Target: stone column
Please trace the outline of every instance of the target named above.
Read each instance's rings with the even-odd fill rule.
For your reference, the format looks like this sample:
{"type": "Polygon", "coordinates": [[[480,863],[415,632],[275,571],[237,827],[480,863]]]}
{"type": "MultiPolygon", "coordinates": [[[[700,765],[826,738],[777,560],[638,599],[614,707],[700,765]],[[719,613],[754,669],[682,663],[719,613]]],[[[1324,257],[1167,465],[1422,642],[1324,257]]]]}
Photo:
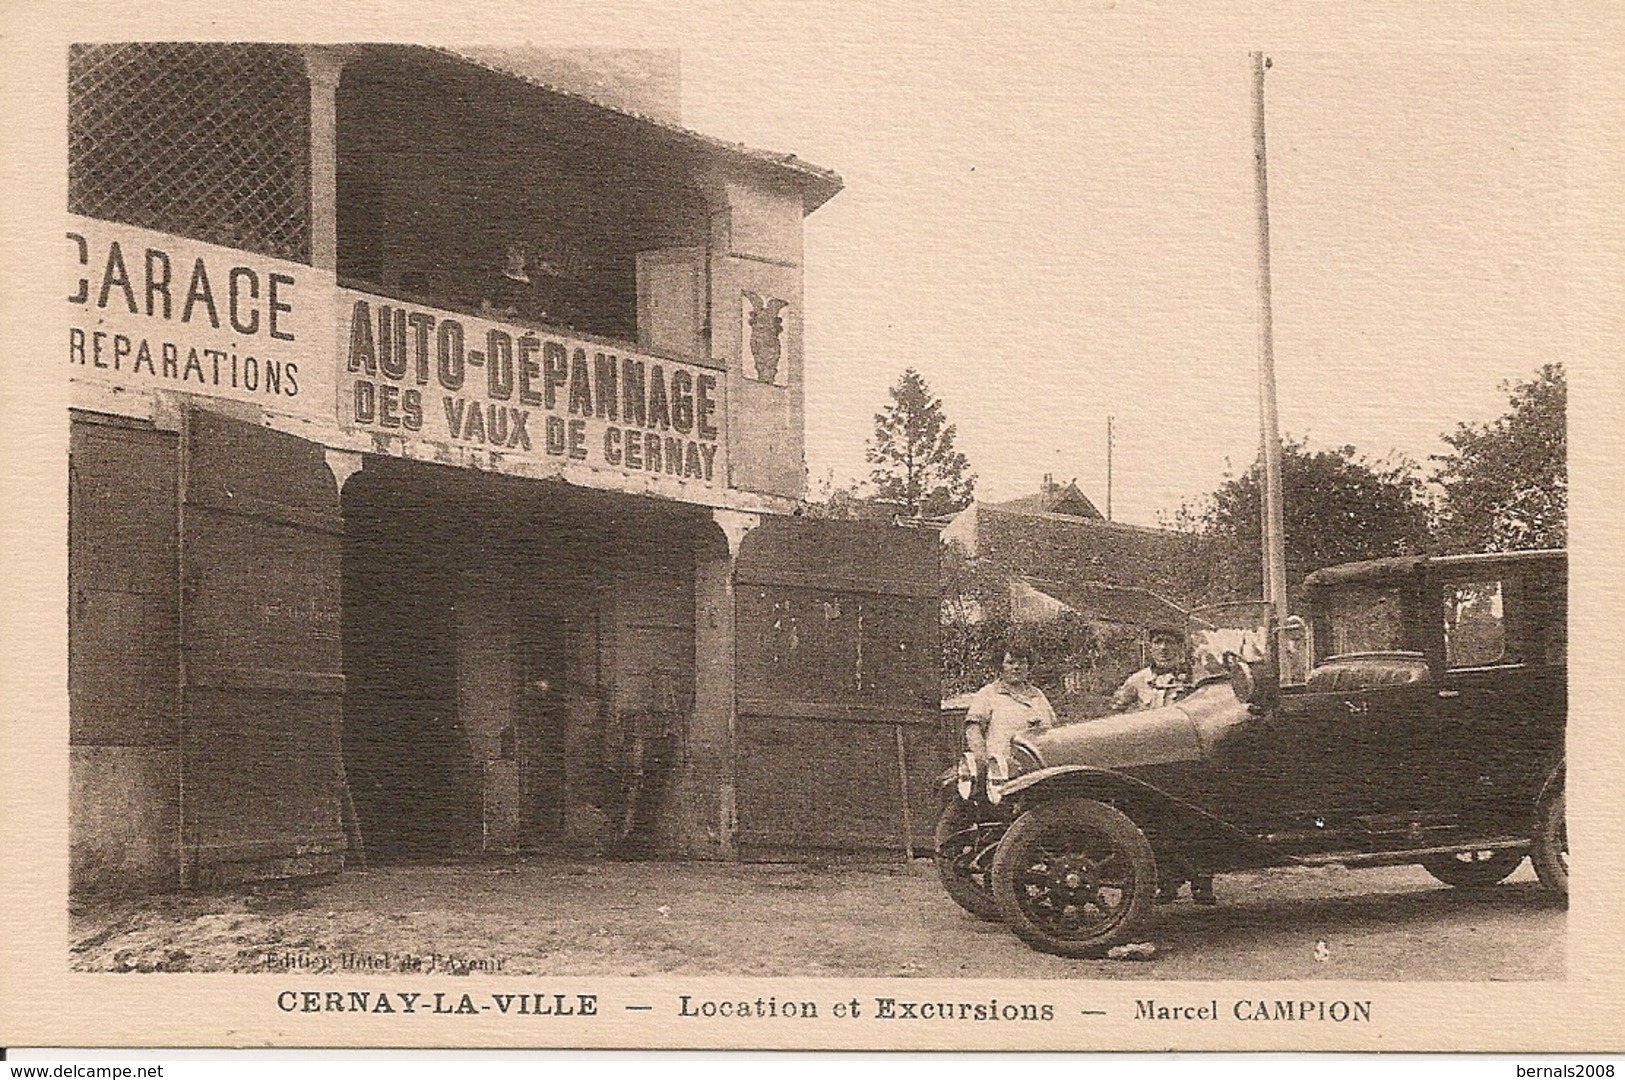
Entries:
{"type": "MultiPolygon", "coordinates": [[[[366,848],[341,746],[339,761],[341,796],[341,817],[348,847],[344,857],[346,867],[364,869],[366,865],[366,848]]],[[[343,491],[348,480],[364,468],[364,456],[358,452],[326,447],[324,454],[326,465],[335,482],[341,513],[343,513],[343,491]]],[[[341,633],[341,641],[346,636],[341,633]]]]}
{"type": "Polygon", "coordinates": [[[341,47],[308,45],[301,47],[310,86],[310,244],[311,266],[336,273],[337,267],[337,131],[336,94],[346,54],[341,47]]]}
{"type": "Polygon", "coordinates": [[[737,712],[735,651],[736,647],[734,573],[741,540],[760,520],[758,515],[719,509],[713,511],[714,541],[696,549],[695,586],[695,700],[686,735],[686,755],[673,802],[683,834],[677,844],[684,855],[707,858],[735,858],[734,837],[736,823],[734,761],[737,712]]]}
{"type": "Polygon", "coordinates": [[[364,462],[363,455],[359,452],[330,448],[324,450],[326,463],[335,481],[338,493],[341,498],[346,483],[350,477],[362,470],[364,462]]]}

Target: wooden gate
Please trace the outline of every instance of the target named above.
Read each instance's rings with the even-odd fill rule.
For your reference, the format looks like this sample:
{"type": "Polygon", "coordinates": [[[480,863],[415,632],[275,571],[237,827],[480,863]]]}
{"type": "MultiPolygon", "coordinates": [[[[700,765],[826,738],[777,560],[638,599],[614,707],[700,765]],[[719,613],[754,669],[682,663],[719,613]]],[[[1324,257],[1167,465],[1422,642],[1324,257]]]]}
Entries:
{"type": "Polygon", "coordinates": [[[736,841],[746,856],[818,849],[838,851],[930,849],[936,809],[932,780],[953,754],[939,720],[939,628],[938,539],[934,532],[863,522],[774,518],[745,537],[736,567],[738,715],[735,743],[736,841]]]}
{"type": "Polygon", "coordinates": [[[346,844],[342,818],[341,514],[336,486],[319,445],[194,408],[184,414],[181,436],[181,806],[184,867],[188,879],[202,884],[338,870],[346,844]]]}

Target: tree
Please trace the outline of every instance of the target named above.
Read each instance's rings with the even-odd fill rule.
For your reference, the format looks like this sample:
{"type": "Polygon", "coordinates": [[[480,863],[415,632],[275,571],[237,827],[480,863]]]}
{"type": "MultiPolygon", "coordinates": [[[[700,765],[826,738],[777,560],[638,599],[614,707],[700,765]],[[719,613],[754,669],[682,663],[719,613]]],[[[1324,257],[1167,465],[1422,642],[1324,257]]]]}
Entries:
{"type": "MultiPolygon", "coordinates": [[[[1423,552],[1430,546],[1429,514],[1416,464],[1405,459],[1371,462],[1351,446],[1315,451],[1289,437],[1282,447],[1282,488],[1286,568],[1289,588],[1295,587],[1311,570],[1344,562],[1423,552]]],[[[1245,474],[1228,478],[1215,492],[1198,521],[1216,571],[1233,597],[1262,596],[1262,465],[1256,462],[1245,474]]]]}
{"type": "Polygon", "coordinates": [[[1530,381],[1501,385],[1509,394],[1511,411],[1486,424],[1459,424],[1455,432],[1444,436],[1454,453],[1435,456],[1434,481],[1444,490],[1438,524],[1442,544],[1447,551],[1502,551],[1566,546],[1567,477],[1566,460],[1566,377],[1561,363],[1545,364],[1530,381]]]}
{"type": "Polygon", "coordinates": [[[914,368],[908,368],[889,392],[893,402],[875,416],[875,432],[867,451],[867,461],[874,466],[871,476],[876,498],[903,506],[908,514],[930,516],[952,513],[970,504],[976,479],[965,456],[954,449],[956,426],[947,423],[941,400],[933,397],[925,380],[914,368]]]}

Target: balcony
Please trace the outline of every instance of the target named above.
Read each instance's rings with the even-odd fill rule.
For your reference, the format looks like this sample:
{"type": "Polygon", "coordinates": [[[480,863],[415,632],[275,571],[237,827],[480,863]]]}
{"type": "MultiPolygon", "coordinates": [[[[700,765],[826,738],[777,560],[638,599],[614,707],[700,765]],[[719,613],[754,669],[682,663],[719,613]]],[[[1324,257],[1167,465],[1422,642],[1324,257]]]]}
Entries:
{"type": "MultiPolygon", "coordinates": [[[[668,436],[663,396],[649,389],[636,462],[612,432],[603,432],[601,459],[592,464],[578,452],[599,435],[552,415],[546,444],[515,442],[506,364],[511,350],[516,379],[542,371],[544,412],[559,376],[548,351],[569,353],[567,414],[585,424],[587,364],[594,369],[592,422],[625,420],[602,408],[610,368],[622,369],[621,398],[645,369],[651,389],[665,372],[672,401],[714,402],[717,435],[697,476],[687,446],[676,487],[668,449],[658,470],[674,498],[783,511],[802,490],[802,218],[840,190],[839,177],[793,158],[727,144],[545,82],[452,51],[420,46],[139,43],[77,46],[70,53],[69,211],[165,235],[127,238],[163,256],[176,237],[232,249],[207,255],[211,270],[248,289],[274,271],[235,266],[233,251],[311,266],[309,275],[284,264],[279,281],[297,278],[302,332],[279,343],[300,365],[300,398],[274,403],[263,422],[298,413],[288,429],[336,448],[419,457],[531,475],[568,475],[588,485],[641,491],[653,483],[647,439],[668,436]],[[484,456],[468,454],[470,406],[443,400],[444,421],[420,399],[404,413],[407,393],[427,394],[425,327],[447,331],[441,389],[457,394],[456,363],[486,364],[486,418],[510,418],[500,455],[484,430],[473,432],[484,456]],[[396,370],[406,353],[411,326],[415,388],[396,370]],[[334,338],[314,329],[332,317],[349,330],[334,338]],[[563,452],[551,437],[558,422],[566,424],[563,452]]],[[[118,346],[133,349],[156,329],[110,254],[105,274],[125,308],[80,304],[80,342],[114,341],[114,364],[81,364],[77,374],[108,389],[95,405],[139,410],[160,389],[261,403],[235,385],[146,366],[120,371],[118,346]]],[[[172,343],[179,358],[255,347],[245,339],[204,338],[172,343]]],[[[80,273],[93,261],[80,237],[80,273]]]]}
{"type": "MultiPolygon", "coordinates": [[[[709,164],[690,139],[675,137],[672,130],[495,72],[457,56],[431,50],[365,46],[346,59],[337,90],[337,272],[345,284],[447,310],[564,330],[627,344],[639,342],[638,256],[673,249],[705,250],[711,221],[703,185],[709,164]]],[[[709,354],[703,317],[691,329],[693,340],[674,350],[699,360],[709,354]]]]}

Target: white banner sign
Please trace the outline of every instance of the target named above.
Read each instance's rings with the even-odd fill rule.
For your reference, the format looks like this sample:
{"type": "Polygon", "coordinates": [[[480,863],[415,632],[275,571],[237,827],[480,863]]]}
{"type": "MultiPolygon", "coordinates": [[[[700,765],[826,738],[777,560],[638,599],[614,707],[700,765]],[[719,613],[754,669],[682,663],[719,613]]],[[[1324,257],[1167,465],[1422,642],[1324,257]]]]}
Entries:
{"type": "Polygon", "coordinates": [[[596,486],[645,489],[673,483],[725,487],[723,372],[677,361],[630,353],[623,346],[418,306],[341,288],[338,303],[339,354],[338,420],[341,427],[462,451],[484,451],[498,460],[513,458],[543,465],[549,471],[594,473],[596,486]]]}
{"type": "Polygon", "coordinates": [[[332,280],[307,266],[126,225],[70,215],[64,243],[69,261],[67,358],[72,379],[129,391],[167,390],[234,399],[332,426],[326,404],[332,400],[330,331],[332,280]]]}

